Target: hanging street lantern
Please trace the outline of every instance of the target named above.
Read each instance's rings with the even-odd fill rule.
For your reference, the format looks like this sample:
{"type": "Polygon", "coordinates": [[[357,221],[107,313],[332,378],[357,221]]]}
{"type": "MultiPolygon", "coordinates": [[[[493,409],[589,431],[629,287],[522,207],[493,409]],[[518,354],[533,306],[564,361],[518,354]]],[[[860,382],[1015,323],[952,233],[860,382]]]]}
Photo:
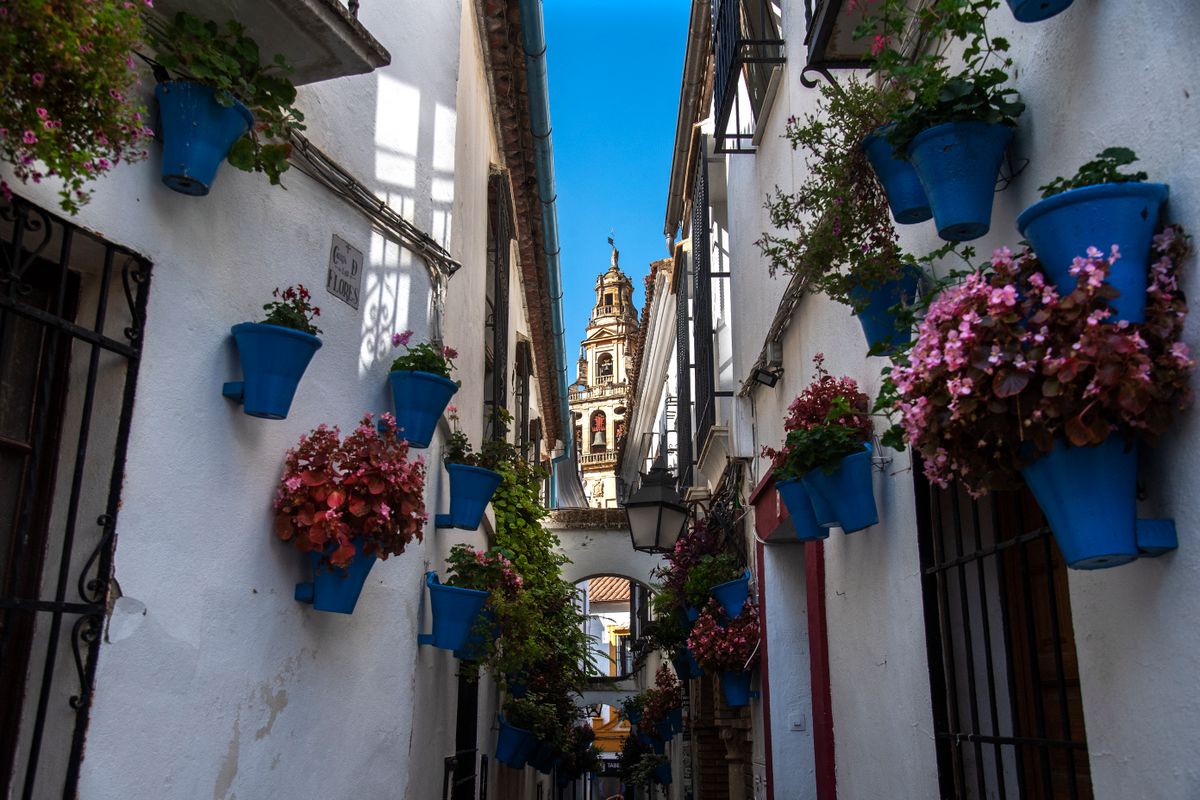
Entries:
{"type": "Polygon", "coordinates": [[[639,551],[650,553],[666,553],[673,552],[676,541],[686,525],[688,512],[675,486],[675,479],[666,468],[656,466],[647,474],[643,474],[640,487],[624,505],[627,517],[633,548],[639,551]]]}

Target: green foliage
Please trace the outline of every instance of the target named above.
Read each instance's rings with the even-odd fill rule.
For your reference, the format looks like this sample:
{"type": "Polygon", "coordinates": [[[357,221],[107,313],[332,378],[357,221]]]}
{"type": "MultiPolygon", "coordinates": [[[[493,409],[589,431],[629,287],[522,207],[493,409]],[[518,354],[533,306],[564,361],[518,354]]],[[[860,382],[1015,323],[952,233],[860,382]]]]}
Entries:
{"type": "Polygon", "coordinates": [[[402,371],[406,370],[426,372],[448,378],[454,366],[453,361],[458,355],[457,351],[448,345],[440,347],[432,341],[422,342],[416,345],[409,345],[414,331],[406,330],[392,335],[392,347],[403,347],[405,352],[396,357],[390,367],[390,371],[402,371]]]}
{"type": "Polygon", "coordinates": [[[1015,89],[1003,87],[1013,62],[1006,54],[1010,46],[1007,40],[989,35],[986,24],[988,14],[999,6],[999,0],[937,0],[912,7],[908,0],[881,0],[877,12],[856,29],[855,36],[874,36],[872,73],[881,74],[887,83],[910,97],[910,102],[893,116],[896,124],[888,133],[888,140],[902,156],[909,142],[919,133],[937,125],[953,122],[976,121],[1013,126],[1024,109],[1015,89]],[[962,71],[952,73],[945,59],[950,46],[961,46],[962,71]]]}
{"type": "Polygon", "coordinates": [[[222,106],[232,106],[236,98],[245,104],[254,115],[255,125],[233,145],[228,157],[229,163],[239,169],[266,173],[272,185],[280,185],[280,175],[287,170],[292,149],[289,137],[292,132],[304,130],[304,114],[294,107],[296,88],[287,76],[293,71],[281,54],[267,64],[261,63],[258,44],[245,34],[245,28],[235,20],[228,21],[223,29],[214,22],[180,11],[164,31],[153,31],[150,40],[157,53],[157,61],[168,70],[187,79],[195,80],[217,90],[215,98],[222,106]]]}
{"type": "Polygon", "coordinates": [[[276,300],[263,305],[263,310],[268,313],[262,323],[289,328],[314,335],[320,334],[321,330],[314,323],[315,317],[320,316],[320,309],[310,304],[311,294],[302,283],[294,287],[290,286],[283,290],[277,288],[272,292],[276,300]]]}
{"type": "Polygon", "coordinates": [[[1073,177],[1069,178],[1058,177],[1047,184],[1039,187],[1044,199],[1069,190],[1106,183],[1139,182],[1148,180],[1147,172],[1123,173],[1121,168],[1135,163],[1138,159],[1133,150],[1122,147],[1112,147],[1104,150],[1093,160],[1082,165],[1073,177]]]}
{"type": "MultiPolygon", "coordinates": [[[[63,183],[59,191],[61,209],[73,214],[90,199],[90,191],[82,187],[120,162],[144,160],[153,131],[145,125],[147,112],[136,96],[140,80],[131,54],[143,35],[142,3],[102,0],[86,3],[75,0],[5,0],[0,6],[5,15],[0,20],[0,158],[12,165],[11,175],[23,183],[40,183],[47,178],[58,178],[63,183]]],[[[0,193],[11,198],[11,187],[0,179],[0,193]]]]}
{"type": "Polygon", "coordinates": [[[736,557],[727,551],[703,557],[688,573],[684,588],[685,597],[688,604],[697,607],[703,607],[708,601],[713,587],[739,578],[743,573],[736,557]]]}
{"type": "Polygon", "coordinates": [[[780,270],[803,277],[807,289],[820,292],[851,307],[855,289],[869,289],[899,277],[906,258],[900,250],[885,194],[860,144],[898,112],[904,97],[893,89],[882,90],[851,77],[842,90],[823,85],[816,112],[802,119],[790,118],[785,133],[795,151],[803,152],[808,170],[805,179],[793,194],[776,189],[766,203],[774,233],[764,233],[757,243],[773,274],[780,270]]]}
{"type": "Polygon", "coordinates": [[[792,456],[775,471],[779,478],[798,478],[815,469],[822,469],[825,473],[833,472],[845,458],[862,450],[864,445],[856,429],[845,425],[836,424],[807,429],[800,429],[789,432],[786,442],[792,456]]]}
{"type": "Polygon", "coordinates": [[[456,408],[452,406],[448,408],[448,416],[453,429],[447,443],[443,458],[445,464],[465,464],[495,471],[500,464],[514,462],[520,460],[518,449],[509,439],[508,434],[510,425],[513,418],[510,412],[497,405],[492,412],[492,434],[485,438],[479,452],[475,452],[469,439],[459,426],[459,419],[456,408]]]}

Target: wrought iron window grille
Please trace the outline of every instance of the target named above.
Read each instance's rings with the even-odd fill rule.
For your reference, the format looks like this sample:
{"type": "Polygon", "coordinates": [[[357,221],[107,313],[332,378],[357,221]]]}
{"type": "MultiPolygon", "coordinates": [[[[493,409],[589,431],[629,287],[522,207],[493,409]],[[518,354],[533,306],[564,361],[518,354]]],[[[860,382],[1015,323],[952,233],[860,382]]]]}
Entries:
{"type": "Polygon", "coordinates": [[[786,62],[781,30],[780,7],[778,0],[715,0],[713,25],[715,138],[716,153],[754,153],[755,132],[760,116],[769,102],[778,66],[786,62]],[[739,99],[739,87],[744,85],[749,107],[745,109],[739,99]]]}
{"type": "Polygon", "coordinates": [[[151,266],[148,261],[20,198],[0,203],[0,460],[5,466],[4,481],[13,489],[0,497],[0,725],[6,734],[0,742],[0,791],[11,797],[75,796],[94,685],[99,642],[108,599],[122,483],[143,336],[151,266]],[[103,509],[91,526],[85,521],[95,508],[103,509]]]}

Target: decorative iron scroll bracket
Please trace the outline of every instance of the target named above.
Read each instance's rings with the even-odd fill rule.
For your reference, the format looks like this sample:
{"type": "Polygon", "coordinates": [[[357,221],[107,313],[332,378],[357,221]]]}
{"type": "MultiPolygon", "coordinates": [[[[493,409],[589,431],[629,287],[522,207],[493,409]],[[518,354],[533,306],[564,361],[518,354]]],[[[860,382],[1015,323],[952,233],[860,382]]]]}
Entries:
{"type": "Polygon", "coordinates": [[[808,76],[808,72],[814,72],[821,76],[838,96],[845,97],[844,92],[829,70],[825,67],[809,64],[804,67],[800,74],[800,83],[805,87],[811,89],[819,87],[819,81],[808,76]]]}

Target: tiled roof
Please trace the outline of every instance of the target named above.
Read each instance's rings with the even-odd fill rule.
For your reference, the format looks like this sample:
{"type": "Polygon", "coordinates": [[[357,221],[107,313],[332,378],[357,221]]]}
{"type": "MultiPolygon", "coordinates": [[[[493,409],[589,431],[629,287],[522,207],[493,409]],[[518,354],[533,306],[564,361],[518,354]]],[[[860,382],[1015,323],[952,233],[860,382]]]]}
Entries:
{"type": "Polygon", "coordinates": [[[611,602],[626,601],[630,600],[629,582],[627,578],[612,576],[603,576],[605,577],[594,578],[588,581],[588,593],[590,602],[611,602]]]}

